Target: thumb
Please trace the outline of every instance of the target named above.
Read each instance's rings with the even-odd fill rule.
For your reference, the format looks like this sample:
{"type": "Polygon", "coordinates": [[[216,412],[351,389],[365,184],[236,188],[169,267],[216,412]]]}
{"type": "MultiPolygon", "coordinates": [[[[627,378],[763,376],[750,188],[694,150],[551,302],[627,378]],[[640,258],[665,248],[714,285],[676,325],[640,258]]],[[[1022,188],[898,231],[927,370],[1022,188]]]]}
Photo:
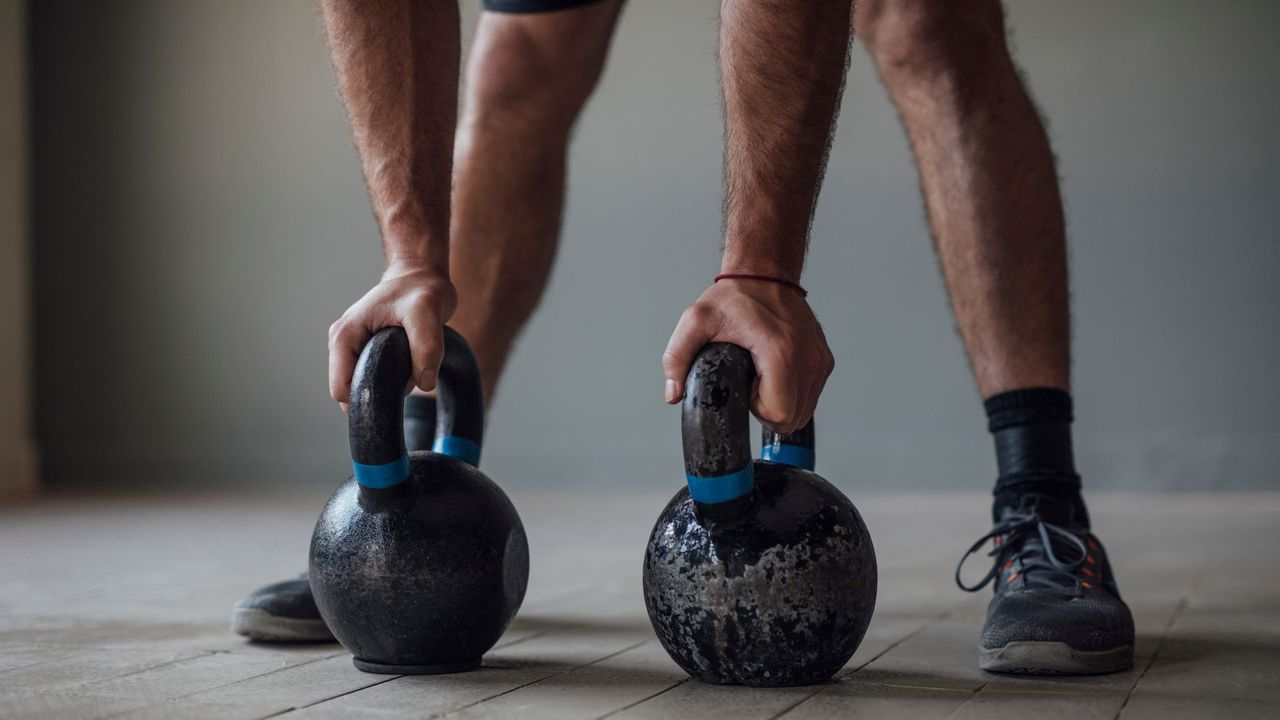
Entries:
{"type": "Polygon", "coordinates": [[[683,398],[685,390],[685,382],[690,368],[697,354],[712,338],[712,316],[715,312],[701,305],[694,305],[687,309],[682,315],[670,339],[662,358],[662,362],[665,379],[664,399],[667,404],[675,404],[683,398]]]}
{"type": "Polygon", "coordinates": [[[413,384],[423,391],[429,392],[435,388],[437,381],[437,376],[444,352],[443,324],[435,314],[428,316],[413,316],[404,318],[403,326],[407,333],[410,344],[412,360],[413,384]]]}

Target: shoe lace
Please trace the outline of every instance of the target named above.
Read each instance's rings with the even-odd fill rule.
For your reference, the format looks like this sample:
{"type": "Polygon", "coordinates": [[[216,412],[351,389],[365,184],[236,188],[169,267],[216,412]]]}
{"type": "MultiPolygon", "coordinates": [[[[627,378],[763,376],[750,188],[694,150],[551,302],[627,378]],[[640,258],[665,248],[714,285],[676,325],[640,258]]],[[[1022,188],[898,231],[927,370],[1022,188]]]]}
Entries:
{"type": "Polygon", "coordinates": [[[956,566],[955,581],[960,588],[969,592],[977,592],[993,582],[1003,570],[1017,565],[1026,587],[1065,597],[1071,597],[1080,593],[1080,579],[1077,574],[1088,556],[1087,546],[1076,534],[1065,528],[1046,521],[1034,510],[1008,515],[971,546],[956,566]],[[987,555],[993,558],[992,567],[979,582],[973,585],[966,585],[962,579],[961,572],[967,560],[989,541],[994,542],[994,547],[987,555]],[[1058,553],[1077,556],[1071,560],[1063,560],[1058,553]]]}

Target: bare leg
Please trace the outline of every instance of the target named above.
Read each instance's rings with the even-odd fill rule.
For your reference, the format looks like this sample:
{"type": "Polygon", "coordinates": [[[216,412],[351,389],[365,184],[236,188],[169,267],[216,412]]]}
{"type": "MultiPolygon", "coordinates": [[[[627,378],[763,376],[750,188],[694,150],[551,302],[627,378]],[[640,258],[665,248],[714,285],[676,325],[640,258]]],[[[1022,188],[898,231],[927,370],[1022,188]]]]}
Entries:
{"type": "Polygon", "coordinates": [[[600,75],[622,0],[609,0],[570,10],[531,14],[483,13],[468,62],[465,102],[457,137],[451,249],[451,274],[460,302],[450,324],[468,339],[476,354],[490,399],[514,342],[538,303],[545,288],[557,248],[563,202],[566,159],[570,131],[600,75]]]}
{"type": "Polygon", "coordinates": [[[973,591],[995,584],[979,644],[979,666],[987,671],[1027,674],[1091,674],[1121,670],[1132,665],[1134,638],[1132,615],[1118,595],[1103,546],[1091,530],[1071,450],[1072,401],[1069,394],[1070,326],[1063,212],[1049,141],[1009,56],[999,0],[867,0],[859,3],[854,28],[863,36],[901,114],[918,163],[930,220],[956,318],[969,354],[995,444],[998,475],[993,494],[993,530],[983,538],[995,541],[992,567],[981,583],[960,586],[973,591]]]}
{"type": "Polygon", "coordinates": [[[859,0],[855,7],[854,30],[864,40],[901,115],[918,164],[931,225],[954,311],[983,398],[1017,388],[1048,387],[1069,390],[1070,326],[1063,210],[1048,138],[1007,50],[1002,9],[997,0],[958,3],[947,0],[859,0]]]}

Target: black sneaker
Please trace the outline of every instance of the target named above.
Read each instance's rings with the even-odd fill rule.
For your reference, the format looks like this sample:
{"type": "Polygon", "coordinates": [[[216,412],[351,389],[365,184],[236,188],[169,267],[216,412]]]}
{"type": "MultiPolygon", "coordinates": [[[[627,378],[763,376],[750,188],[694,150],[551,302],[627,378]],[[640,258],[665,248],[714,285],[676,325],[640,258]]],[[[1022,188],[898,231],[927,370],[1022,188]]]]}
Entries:
{"type": "Polygon", "coordinates": [[[994,581],[996,594],[990,603],[980,643],[979,667],[992,672],[1031,674],[1100,674],[1128,669],[1133,663],[1134,629],[1131,612],[1121,598],[1102,545],[1083,523],[1076,522],[1070,505],[1044,495],[1026,495],[1018,508],[1006,510],[997,525],[970,548],[956,569],[956,583],[963,589],[974,593],[994,581]],[[966,559],[990,540],[994,541],[992,568],[978,584],[969,587],[961,580],[960,571],[966,559]]]}
{"type": "Polygon", "coordinates": [[[264,586],[237,602],[233,607],[232,628],[234,632],[259,642],[332,642],[336,640],[320,616],[312,595],[307,574],[303,573],[298,578],[264,586]]]}

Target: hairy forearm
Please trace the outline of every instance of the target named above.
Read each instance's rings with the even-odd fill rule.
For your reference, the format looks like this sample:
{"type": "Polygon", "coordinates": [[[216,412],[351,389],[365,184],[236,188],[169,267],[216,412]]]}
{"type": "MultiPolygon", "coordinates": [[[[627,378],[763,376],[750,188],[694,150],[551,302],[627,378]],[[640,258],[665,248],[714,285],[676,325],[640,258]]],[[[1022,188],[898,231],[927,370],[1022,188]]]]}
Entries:
{"type": "Polygon", "coordinates": [[[383,242],[388,265],[430,269],[447,276],[449,261],[448,241],[453,144],[456,123],[459,62],[459,21],[457,0],[321,0],[323,12],[340,89],[349,117],[383,242]]]}
{"type": "Polygon", "coordinates": [[[809,228],[822,178],[844,80],[850,37],[850,3],[821,0],[722,0],[720,55],[725,119],[725,237],[724,272],[770,273],[798,281],[803,267],[809,228]]]}

